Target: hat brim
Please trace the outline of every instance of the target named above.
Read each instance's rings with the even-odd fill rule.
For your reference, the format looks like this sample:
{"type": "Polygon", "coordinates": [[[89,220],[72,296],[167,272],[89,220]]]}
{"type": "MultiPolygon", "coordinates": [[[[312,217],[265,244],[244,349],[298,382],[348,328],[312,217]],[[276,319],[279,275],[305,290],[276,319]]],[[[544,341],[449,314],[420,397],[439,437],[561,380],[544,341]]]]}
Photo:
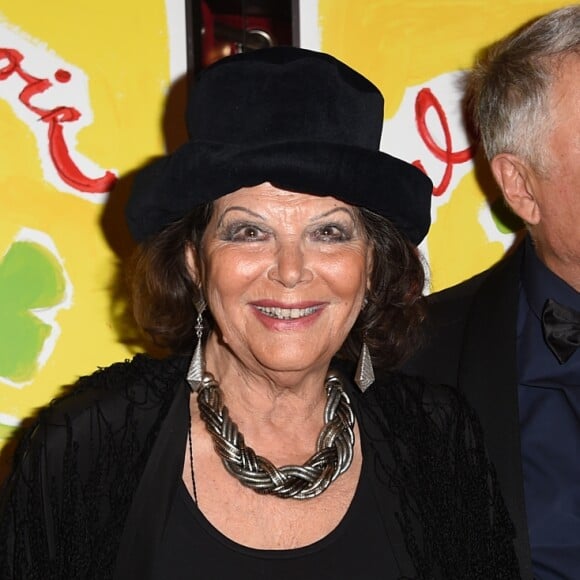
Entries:
{"type": "Polygon", "coordinates": [[[142,241],[188,213],[197,205],[213,201],[236,190],[269,182],[282,189],[320,196],[331,196],[352,205],[364,207],[387,218],[414,244],[419,244],[429,230],[432,182],[422,171],[404,161],[379,151],[332,143],[310,142],[285,142],[256,147],[206,142],[192,141],[170,155],[157,160],[137,174],[126,212],[130,230],[136,241],[142,241]]]}

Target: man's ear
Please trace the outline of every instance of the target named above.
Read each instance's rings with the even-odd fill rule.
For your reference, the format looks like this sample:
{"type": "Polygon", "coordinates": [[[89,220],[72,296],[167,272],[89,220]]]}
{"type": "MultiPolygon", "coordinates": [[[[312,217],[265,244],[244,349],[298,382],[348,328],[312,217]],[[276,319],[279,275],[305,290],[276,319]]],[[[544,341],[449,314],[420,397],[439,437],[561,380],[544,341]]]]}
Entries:
{"type": "Polygon", "coordinates": [[[535,194],[535,175],[528,165],[517,156],[509,153],[502,153],[491,159],[491,169],[507,203],[514,213],[520,217],[526,223],[532,225],[539,223],[541,217],[540,210],[535,194]]]}
{"type": "Polygon", "coordinates": [[[196,250],[194,249],[192,245],[188,244],[185,249],[185,259],[188,272],[194,284],[198,285],[200,280],[198,258],[196,250]]]}

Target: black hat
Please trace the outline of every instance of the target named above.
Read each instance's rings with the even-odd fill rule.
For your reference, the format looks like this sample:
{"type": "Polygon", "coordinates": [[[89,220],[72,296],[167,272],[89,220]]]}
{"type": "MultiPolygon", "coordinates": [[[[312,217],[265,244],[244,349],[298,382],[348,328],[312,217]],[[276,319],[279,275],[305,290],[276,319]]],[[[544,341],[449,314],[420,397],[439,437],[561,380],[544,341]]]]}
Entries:
{"type": "Polygon", "coordinates": [[[126,211],[130,231],[137,241],[142,241],[188,213],[192,208],[242,188],[269,182],[282,189],[322,196],[332,196],[349,204],[364,207],[387,218],[416,245],[423,239],[430,225],[431,181],[423,172],[406,162],[379,151],[379,146],[383,122],[383,98],[377,87],[360,74],[330,55],[293,47],[276,47],[236,55],[222,59],[202,73],[189,96],[187,119],[190,141],[171,154],[155,161],[137,174],[126,211]]]}

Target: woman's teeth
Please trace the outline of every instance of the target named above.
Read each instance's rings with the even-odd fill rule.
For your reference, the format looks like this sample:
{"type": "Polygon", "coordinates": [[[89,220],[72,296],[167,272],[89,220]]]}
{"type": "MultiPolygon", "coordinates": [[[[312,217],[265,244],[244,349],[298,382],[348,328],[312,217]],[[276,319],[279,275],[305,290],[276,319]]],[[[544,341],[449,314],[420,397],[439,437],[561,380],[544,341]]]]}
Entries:
{"type": "Polygon", "coordinates": [[[290,309],[286,308],[268,307],[257,306],[256,308],[261,312],[267,316],[274,318],[287,320],[290,319],[296,319],[307,316],[313,313],[317,310],[317,307],[302,308],[304,309],[294,308],[290,309]]]}

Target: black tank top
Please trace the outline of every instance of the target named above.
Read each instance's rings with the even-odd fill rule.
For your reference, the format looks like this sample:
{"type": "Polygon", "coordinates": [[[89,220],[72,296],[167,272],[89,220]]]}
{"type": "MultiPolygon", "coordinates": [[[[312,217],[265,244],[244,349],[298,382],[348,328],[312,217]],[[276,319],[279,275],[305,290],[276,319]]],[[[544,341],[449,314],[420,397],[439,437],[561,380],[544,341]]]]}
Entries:
{"type": "Polygon", "coordinates": [[[210,524],[191,497],[182,481],[175,495],[152,577],[156,580],[227,579],[245,580],[250,579],[287,580],[394,579],[398,577],[396,565],[388,538],[379,515],[367,462],[363,461],[360,479],[352,501],[345,515],[336,528],[325,537],[310,545],[296,549],[278,550],[267,550],[248,548],[230,540],[210,524]]]}

